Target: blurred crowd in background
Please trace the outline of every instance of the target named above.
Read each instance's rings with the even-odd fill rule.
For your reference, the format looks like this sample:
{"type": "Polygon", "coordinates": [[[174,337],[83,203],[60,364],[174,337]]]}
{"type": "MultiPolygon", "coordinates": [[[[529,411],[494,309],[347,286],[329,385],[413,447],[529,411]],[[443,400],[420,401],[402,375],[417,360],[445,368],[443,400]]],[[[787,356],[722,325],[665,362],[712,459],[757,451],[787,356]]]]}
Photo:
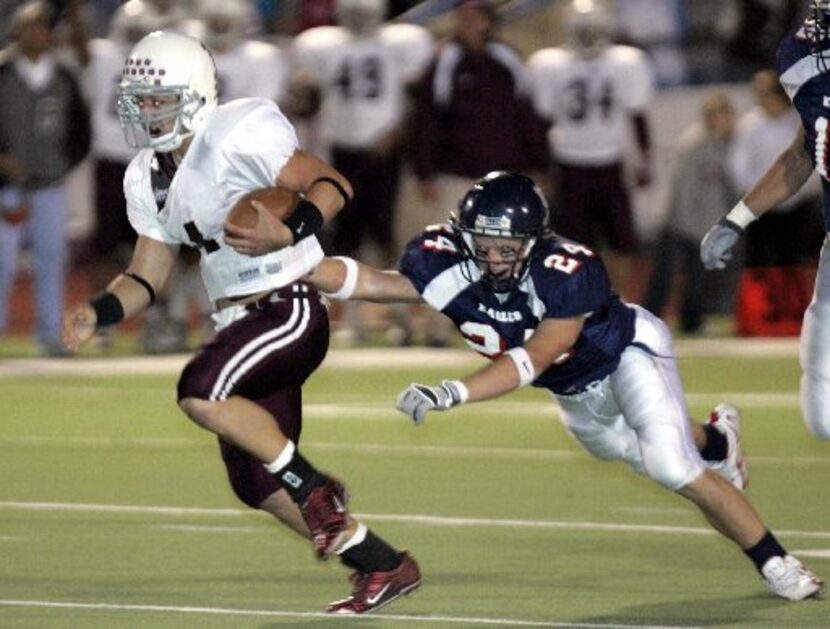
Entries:
{"type": "MultiPolygon", "coordinates": [[[[824,235],[817,182],[808,183],[800,197],[750,228],[742,265],[724,273],[704,274],[697,255],[700,239],[788,143],[800,123],[771,69],[779,39],[806,17],[804,0],[428,0],[424,3],[400,0],[61,0],[0,3],[0,217],[0,336],[31,332],[42,354],[60,356],[59,328],[67,277],[94,293],[126,263],[134,235],[126,218],[121,182],[132,152],[123,140],[114,106],[122,62],[131,46],[152,30],[173,29],[200,37],[216,57],[221,101],[259,96],[275,100],[294,123],[306,148],[332,162],[355,186],[356,198],[326,233],[326,252],[359,257],[392,268],[405,242],[427,224],[444,221],[471,183],[490,170],[515,170],[531,174],[550,200],[553,229],[603,252],[614,284],[625,299],[639,302],[689,334],[710,334],[709,314],[727,315],[737,334],[797,335],[824,235]],[[34,285],[34,297],[21,305],[22,285],[34,285]]],[[[187,350],[193,335],[209,335],[207,303],[193,254],[185,251],[166,293],[140,323],[138,341],[141,351],[159,353],[187,350]]],[[[425,310],[351,305],[335,307],[335,333],[342,344],[447,345],[449,322],[425,310]]],[[[117,332],[105,331],[100,342],[106,346],[117,332]]]]}

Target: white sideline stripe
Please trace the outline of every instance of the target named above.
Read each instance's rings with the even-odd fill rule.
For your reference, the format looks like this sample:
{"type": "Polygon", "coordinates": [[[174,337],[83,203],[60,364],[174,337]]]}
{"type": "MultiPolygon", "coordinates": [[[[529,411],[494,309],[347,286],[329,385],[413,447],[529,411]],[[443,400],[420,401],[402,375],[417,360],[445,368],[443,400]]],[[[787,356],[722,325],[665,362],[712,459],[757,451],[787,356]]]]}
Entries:
{"type": "MultiPolygon", "coordinates": [[[[118,357],[110,358],[84,358],[75,360],[42,358],[10,359],[0,360],[0,377],[27,375],[114,375],[120,373],[127,375],[153,375],[179,373],[190,357],[189,355],[118,357]]],[[[375,348],[371,349],[333,349],[328,354],[321,368],[357,368],[410,369],[414,366],[439,364],[445,367],[477,366],[485,363],[483,358],[464,348],[442,349],[416,348],[375,348]]],[[[677,358],[708,357],[798,357],[798,338],[762,339],[720,338],[679,340],[675,342],[677,358]]]]}
{"type": "MultiPolygon", "coordinates": [[[[567,461],[590,456],[578,450],[490,447],[486,446],[448,446],[351,443],[303,441],[302,448],[371,454],[382,454],[397,453],[407,455],[466,457],[497,457],[538,460],[567,461]]],[[[200,439],[166,438],[64,437],[50,436],[25,435],[0,439],[0,446],[45,446],[105,448],[212,448],[217,447],[214,441],[200,439]]],[[[830,465],[830,457],[754,456],[750,458],[751,465],[790,465],[795,466],[830,465]]]]}
{"type": "Polygon", "coordinates": [[[822,559],[830,559],[830,549],[798,549],[790,551],[790,553],[799,557],[806,557],[822,559]]]}
{"type": "Polygon", "coordinates": [[[200,525],[169,525],[161,524],[159,525],[154,525],[154,528],[165,530],[170,530],[179,532],[196,533],[262,533],[261,527],[247,526],[222,526],[200,525]]]}
{"type": "Polygon", "coordinates": [[[95,603],[0,599],[0,605],[6,606],[127,611],[152,612],[168,612],[192,614],[299,618],[320,618],[332,621],[349,621],[358,619],[362,621],[376,620],[392,620],[414,622],[427,622],[451,624],[471,624],[528,627],[569,627],[583,629],[692,629],[691,626],[637,625],[537,621],[503,618],[461,617],[431,615],[425,616],[375,613],[370,616],[335,616],[320,612],[301,612],[297,611],[240,609],[213,607],[95,603]]]}
{"type": "MultiPolygon", "coordinates": [[[[354,513],[355,518],[379,522],[390,522],[445,527],[491,527],[605,531],[674,534],[717,535],[711,528],[679,526],[607,523],[583,521],[558,521],[436,516],[423,514],[386,514],[354,513]]],[[[99,513],[126,513],[183,516],[254,516],[255,512],[248,510],[225,508],[174,507],[155,506],[113,505],[88,503],[27,502],[11,501],[1,501],[0,509],[31,511],[65,511],[99,513]]],[[[830,539],[830,531],[778,530],[776,535],[818,539],[830,539]]]]}

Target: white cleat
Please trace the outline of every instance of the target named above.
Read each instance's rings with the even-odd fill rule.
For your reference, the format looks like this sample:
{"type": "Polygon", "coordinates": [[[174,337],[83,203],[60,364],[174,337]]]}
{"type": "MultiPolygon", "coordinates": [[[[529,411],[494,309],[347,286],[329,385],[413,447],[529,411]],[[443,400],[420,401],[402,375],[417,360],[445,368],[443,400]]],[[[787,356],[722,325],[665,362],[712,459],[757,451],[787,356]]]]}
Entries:
{"type": "Polygon", "coordinates": [[[713,427],[720,432],[725,435],[728,444],[727,455],[723,461],[707,462],[708,466],[726,479],[741,491],[745,490],[749,483],[748,465],[744,458],[741,446],[741,415],[739,409],[728,403],[721,403],[712,410],[707,424],[713,427]]]}
{"type": "Polygon", "coordinates": [[[762,568],[762,579],[769,589],[780,597],[793,601],[822,597],[825,591],[823,581],[810,571],[797,559],[789,554],[782,557],[778,556],[769,559],[762,568]]]}

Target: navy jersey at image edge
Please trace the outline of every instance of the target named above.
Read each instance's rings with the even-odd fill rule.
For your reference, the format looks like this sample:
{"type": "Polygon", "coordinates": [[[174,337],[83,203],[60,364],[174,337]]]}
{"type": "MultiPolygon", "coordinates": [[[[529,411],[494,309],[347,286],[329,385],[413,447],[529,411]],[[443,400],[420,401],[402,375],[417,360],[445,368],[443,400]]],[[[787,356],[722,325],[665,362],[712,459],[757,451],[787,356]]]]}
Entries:
{"type": "MultiPolygon", "coordinates": [[[[782,41],[778,49],[776,69],[783,85],[801,118],[805,136],[804,147],[820,177],[823,190],[823,208],[825,229],[830,230],[830,182],[828,182],[828,170],[830,163],[827,147],[830,143],[828,120],[830,116],[830,75],[822,68],[818,59],[811,54],[810,45],[803,26],[789,33],[782,41]]],[[[827,63],[830,67],[830,50],[826,50],[827,63]]],[[[830,42],[825,42],[823,48],[830,49],[830,42]]]]}

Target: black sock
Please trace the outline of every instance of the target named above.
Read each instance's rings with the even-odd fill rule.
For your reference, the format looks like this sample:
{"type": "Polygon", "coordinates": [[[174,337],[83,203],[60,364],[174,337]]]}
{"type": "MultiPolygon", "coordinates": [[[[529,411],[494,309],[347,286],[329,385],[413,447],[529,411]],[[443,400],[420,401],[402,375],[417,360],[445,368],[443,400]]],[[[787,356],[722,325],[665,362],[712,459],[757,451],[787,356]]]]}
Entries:
{"type": "Polygon", "coordinates": [[[401,564],[400,554],[379,537],[368,531],[364,540],[359,544],[347,550],[340,555],[341,561],[349,567],[361,573],[382,572],[393,570],[401,564]]]}
{"type": "Polygon", "coordinates": [[[295,451],[293,457],[287,465],[275,473],[294,502],[302,505],[313,489],[324,484],[327,480],[326,476],[317,471],[310,462],[303,457],[299,452],[295,451]]]}
{"type": "Polygon", "coordinates": [[[777,556],[784,556],[787,554],[785,549],[779,543],[772,533],[768,531],[757,544],[743,551],[755,564],[757,570],[760,572],[764,564],[771,558],[777,556]]]}
{"type": "Polygon", "coordinates": [[[707,461],[722,461],[726,458],[728,450],[728,441],[725,435],[719,431],[714,426],[704,423],[703,428],[706,434],[706,443],[701,453],[701,457],[707,461]]]}

